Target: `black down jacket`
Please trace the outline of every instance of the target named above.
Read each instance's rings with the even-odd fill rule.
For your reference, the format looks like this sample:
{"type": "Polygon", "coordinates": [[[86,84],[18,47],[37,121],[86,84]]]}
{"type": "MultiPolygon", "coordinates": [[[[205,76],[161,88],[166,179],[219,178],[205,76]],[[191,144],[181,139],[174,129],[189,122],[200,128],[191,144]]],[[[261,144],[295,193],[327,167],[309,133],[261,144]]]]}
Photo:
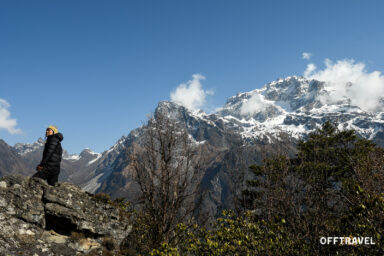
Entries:
{"type": "Polygon", "coordinates": [[[48,136],[44,148],[42,161],[41,161],[40,165],[44,167],[60,167],[61,160],[62,156],[62,152],[61,141],[63,140],[63,136],[60,132],[56,134],[48,136]]]}

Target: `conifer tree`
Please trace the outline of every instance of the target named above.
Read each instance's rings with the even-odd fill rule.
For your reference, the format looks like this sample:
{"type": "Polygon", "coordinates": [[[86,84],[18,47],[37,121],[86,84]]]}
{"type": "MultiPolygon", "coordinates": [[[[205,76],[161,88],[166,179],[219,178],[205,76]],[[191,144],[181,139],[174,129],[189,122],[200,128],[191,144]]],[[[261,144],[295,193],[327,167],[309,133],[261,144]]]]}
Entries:
{"type": "Polygon", "coordinates": [[[368,140],[358,137],[354,131],[350,130],[341,131],[332,123],[326,122],[322,127],[309,135],[307,140],[299,142],[297,156],[292,159],[282,156],[264,160],[264,164],[259,166],[253,165],[250,169],[255,174],[255,179],[248,181],[249,188],[244,192],[247,198],[247,207],[255,212],[258,219],[263,219],[273,222],[284,219],[290,233],[295,235],[296,239],[303,241],[310,245],[312,251],[320,254],[327,253],[346,252],[358,255],[360,253],[383,253],[384,209],[383,197],[384,187],[384,150],[368,140]],[[320,238],[331,236],[351,236],[356,237],[361,236],[372,237],[377,244],[373,246],[359,246],[355,247],[347,246],[322,245],[319,241],[320,238]]]}

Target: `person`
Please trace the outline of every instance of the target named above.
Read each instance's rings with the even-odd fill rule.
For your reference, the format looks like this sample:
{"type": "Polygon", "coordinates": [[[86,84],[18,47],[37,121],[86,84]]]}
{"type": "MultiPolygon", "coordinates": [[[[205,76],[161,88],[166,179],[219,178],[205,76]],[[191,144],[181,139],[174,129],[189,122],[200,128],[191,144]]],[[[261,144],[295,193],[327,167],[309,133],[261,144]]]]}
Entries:
{"type": "Polygon", "coordinates": [[[63,136],[58,130],[56,126],[50,125],[46,130],[46,142],[44,147],[43,156],[40,164],[36,167],[37,173],[32,176],[46,180],[48,184],[54,186],[58,181],[60,170],[60,165],[62,156],[62,152],[61,141],[63,140],[63,136]]]}

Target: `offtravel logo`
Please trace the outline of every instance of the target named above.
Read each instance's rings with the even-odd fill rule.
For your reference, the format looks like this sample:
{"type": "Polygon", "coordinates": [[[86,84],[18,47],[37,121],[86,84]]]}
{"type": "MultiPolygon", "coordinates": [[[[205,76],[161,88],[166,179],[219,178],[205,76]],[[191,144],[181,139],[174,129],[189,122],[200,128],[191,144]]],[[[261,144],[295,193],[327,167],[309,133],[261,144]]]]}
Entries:
{"type": "Polygon", "coordinates": [[[321,237],[320,239],[320,243],[323,245],[375,245],[375,242],[374,242],[372,237],[321,237]]]}

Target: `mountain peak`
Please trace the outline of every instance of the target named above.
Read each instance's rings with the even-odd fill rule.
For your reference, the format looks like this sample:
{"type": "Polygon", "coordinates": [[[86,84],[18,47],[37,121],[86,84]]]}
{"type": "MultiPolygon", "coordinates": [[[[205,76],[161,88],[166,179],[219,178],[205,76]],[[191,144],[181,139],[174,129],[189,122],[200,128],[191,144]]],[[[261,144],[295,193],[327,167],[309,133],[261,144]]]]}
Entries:
{"type": "Polygon", "coordinates": [[[13,147],[19,155],[24,155],[31,152],[38,150],[41,148],[43,148],[45,143],[45,140],[40,137],[37,141],[32,144],[22,143],[16,143],[13,147]]]}
{"type": "Polygon", "coordinates": [[[156,109],[154,114],[155,116],[158,114],[162,114],[168,117],[168,118],[176,120],[184,117],[186,113],[191,112],[187,108],[180,104],[175,102],[169,101],[160,101],[156,109]]]}
{"type": "Polygon", "coordinates": [[[161,101],[157,104],[159,105],[156,107],[155,113],[159,111],[164,111],[171,112],[183,110],[187,110],[186,109],[182,104],[171,101],[161,101]]]}
{"type": "Polygon", "coordinates": [[[80,154],[80,155],[78,156],[83,157],[91,155],[99,155],[99,153],[93,151],[89,148],[85,148],[80,154]]]}

